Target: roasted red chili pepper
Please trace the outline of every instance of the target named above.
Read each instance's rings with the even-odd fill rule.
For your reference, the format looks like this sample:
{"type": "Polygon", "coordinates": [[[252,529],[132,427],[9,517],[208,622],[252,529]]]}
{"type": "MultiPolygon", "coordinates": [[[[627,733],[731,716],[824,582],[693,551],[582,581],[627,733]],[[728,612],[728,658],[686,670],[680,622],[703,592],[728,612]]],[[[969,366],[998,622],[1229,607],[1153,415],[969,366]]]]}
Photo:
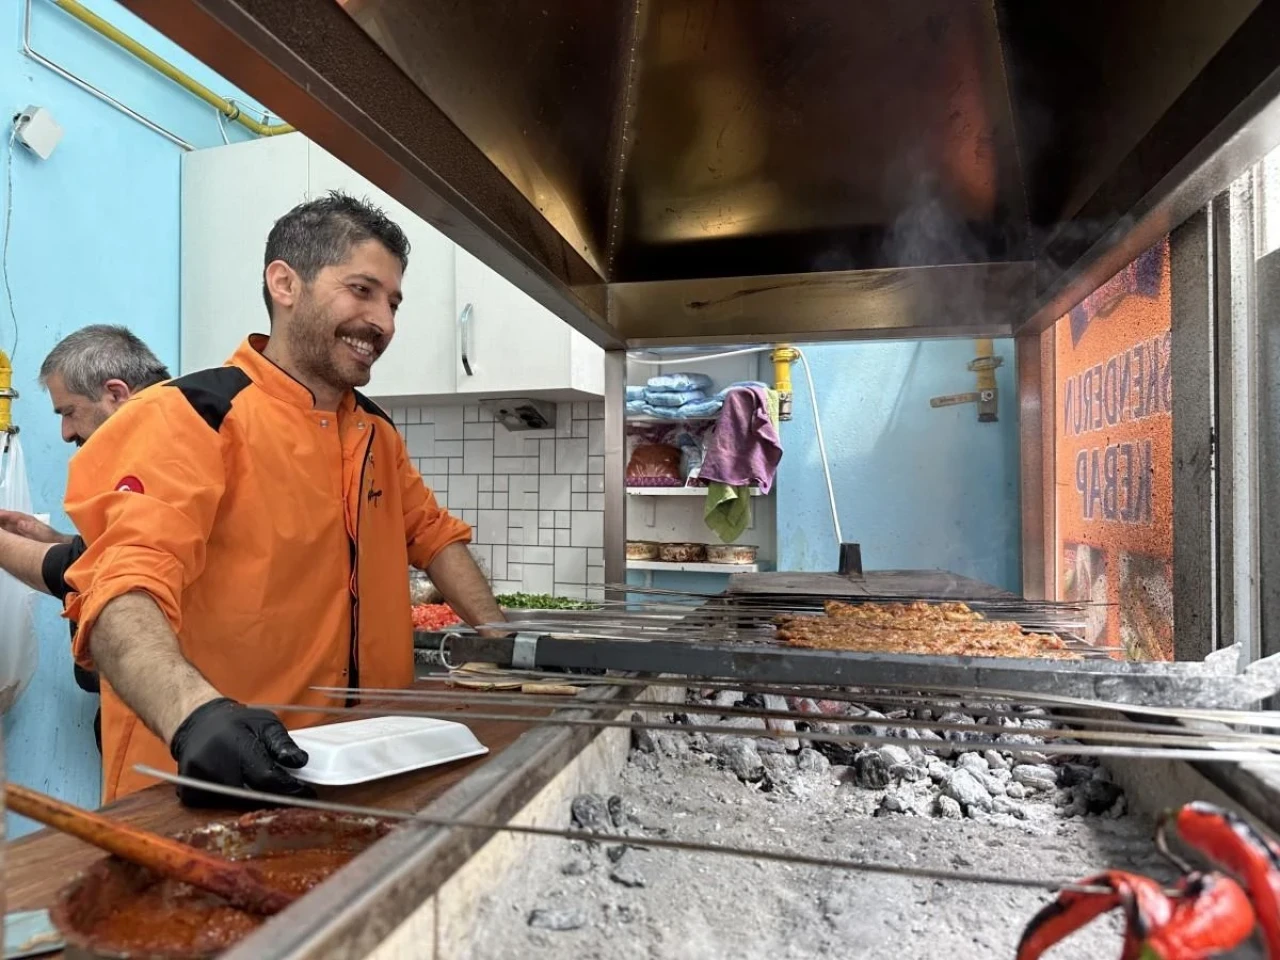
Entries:
{"type": "Polygon", "coordinates": [[[1180,896],[1174,900],[1173,915],[1166,924],[1153,930],[1147,939],[1139,956],[1144,960],[1194,960],[1219,955],[1233,949],[1249,938],[1255,925],[1255,913],[1245,892],[1233,879],[1220,874],[1196,875],[1183,879],[1180,896]]]}
{"type": "Polygon", "coordinates": [[[1108,892],[1086,893],[1071,890],[1061,892],[1057,899],[1038,912],[1023,932],[1016,955],[1017,960],[1037,960],[1052,946],[1101,915],[1117,907],[1124,907],[1126,914],[1126,934],[1121,960],[1139,960],[1144,945],[1151,931],[1168,923],[1174,912],[1174,905],[1157,883],[1143,876],[1116,871],[1109,871],[1081,881],[1081,885],[1104,887],[1108,892]]]}
{"type": "MultiPolygon", "coordinates": [[[[1255,913],[1269,957],[1280,960],[1280,848],[1237,815],[1209,803],[1195,802],[1182,807],[1173,817],[1179,835],[1185,843],[1200,852],[1217,866],[1234,876],[1243,886],[1255,913]]],[[[1160,822],[1159,829],[1162,833],[1170,818],[1166,817],[1160,822]]]]}

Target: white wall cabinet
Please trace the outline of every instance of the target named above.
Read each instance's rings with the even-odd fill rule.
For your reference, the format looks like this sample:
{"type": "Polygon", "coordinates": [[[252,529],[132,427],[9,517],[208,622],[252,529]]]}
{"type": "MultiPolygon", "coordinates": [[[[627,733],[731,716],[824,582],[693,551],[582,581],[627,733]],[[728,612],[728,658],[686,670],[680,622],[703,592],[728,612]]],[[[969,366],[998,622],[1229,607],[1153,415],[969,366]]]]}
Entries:
{"type": "Polygon", "coordinates": [[[260,286],[266,238],[273,222],[294,205],[332,189],[371,199],[403,228],[412,246],[394,342],[377,364],[366,392],[379,399],[397,402],[522,397],[568,400],[603,396],[603,355],[598,347],[364,178],[298,133],[192,152],[182,158],[182,327],[180,368],[184,373],[221,364],[247,334],[268,328],[260,286]]]}

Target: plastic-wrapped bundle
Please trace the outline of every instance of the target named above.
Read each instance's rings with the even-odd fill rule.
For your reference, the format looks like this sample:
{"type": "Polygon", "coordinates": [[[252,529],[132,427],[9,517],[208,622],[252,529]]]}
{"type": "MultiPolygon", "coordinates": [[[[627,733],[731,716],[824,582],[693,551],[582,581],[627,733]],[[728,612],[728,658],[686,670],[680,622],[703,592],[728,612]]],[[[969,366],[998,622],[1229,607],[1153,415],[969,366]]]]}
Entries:
{"type": "Polygon", "coordinates": [[[648,393],[698,391],[706,392],[711,389],[713,382],[709,376],[701,373],[682,373],[675,373],[663,374],[649,379],[646,386],[648,393]]]}

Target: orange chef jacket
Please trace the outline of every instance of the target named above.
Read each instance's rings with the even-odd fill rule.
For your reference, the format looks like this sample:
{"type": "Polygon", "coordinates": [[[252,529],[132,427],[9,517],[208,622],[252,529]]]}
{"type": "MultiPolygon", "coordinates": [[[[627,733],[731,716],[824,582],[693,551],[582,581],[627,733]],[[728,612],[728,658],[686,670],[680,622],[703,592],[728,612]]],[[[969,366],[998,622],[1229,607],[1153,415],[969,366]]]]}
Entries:
{"type": "MultiPolygon", "coordinates": [[[[92,668],[89,639],[104,605],[125,593],[141,591],[152,597],[171,623],[184,655],[222,694],[242,702],[333,705],[333,699],[309,689],[313,686],[404,687],[414,678],[407,566],[427,567],[446,545],[470,541],[470,527],[443,511],[409,460],[403,440],[383,410],[358,393],[348,393],[337,412],[317,410],[309,390],[261,355],[267,338],[255,335],[242,344],[225,366],[184,376],[139,394],[103,425],[71,460],[65,509],[89,547],[65,575],[72,588],[65,614],[79,624],[73,651],[80,666],[92,668]]],[[[136,762],[174,771],[167,745],[149,731],[103,680],[104,803],[154,783],[131,769],[136,762]]],[[[291,728],[323,722],[323,714],[291,712],[281,718],[291,728]]]]}

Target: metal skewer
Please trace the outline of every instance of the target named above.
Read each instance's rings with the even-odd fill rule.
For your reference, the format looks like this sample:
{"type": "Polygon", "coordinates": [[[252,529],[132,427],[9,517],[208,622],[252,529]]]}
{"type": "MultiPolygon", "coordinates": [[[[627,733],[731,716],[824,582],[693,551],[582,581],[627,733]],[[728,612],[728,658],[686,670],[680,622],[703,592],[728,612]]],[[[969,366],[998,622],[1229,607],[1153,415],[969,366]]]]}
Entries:
{"type": "MultiPolygon", "coordinates": [[[[999,725],[933,721],[910,718],[890,719],[830,716],[787,710],[680,703],[666,703],[637,699],[621,699],[591,703],[570,695],[527,694],[480,691],[428,691],[334,687],[312,687],[317,691],[342,700],[350,698],[416,703],[450,702],[479,703],[498,706],[586,707],[598,711],[616,711],[623,708],[662,713],[713,713],[718,715],[818,723],[849,724],[989,734],[1007,734],[1011,728],[999,725]]],[[[1093,729],[1068,730],[1036,728],[1030,735],[1038,738],[1105,741],[1124,743],[1198,746],[1250,747],[1263,750],[1280,750],[1280,736],[1244,733],[1235,731],[1211,732],[1150,724],[1155,730],[1093,729]]]]}
{"type": "MultiPolygon", "coordinates": [[[[536,725],[637,729],[730,736],[744,736],[876,746],[895,745],[921,746],[920,741],[900,737],[809,731],[744,730],[740,727],[649,722],[614,719],[471,712],[467,711],[466,719],[536,725]]],[[[997,739],[989,741],[946,741],[944,747],[954,751],[982,751],[994,749],[1013,754],[1026,754],[1119,757],[1210,762],[1258,762],[1280,765],[1280,755],[1257,750],[1244,750],[1221,747],[1206,739],[1199,748],[1173,747],[1129,747],[1089,744],[1039,743],[1028,744],[997,739]]],[[[276,712],[314,713],[355,716],[387,716],[387,709],[338,706],[334,707],[255,703],[255,707],[276,712]]],[[[406,715],[456,721],[457,711],[401,710],[406,715]]]]}
{"type": "Polygon", "coordinates": [[[652,848],[740,857],[755,860],[946,881],[1092,894],[1111,892],[1106,888],[1042,878],[937,870],[925,867],[904,866],[852,859],[819,857],[764,848],[748,848],[647,836],[641,837],[581,830],[485,822],[397,810],[292,797],[287,797],[195,779],[137,764],[133,768],[137,773],[175,785],[198,789],[220,795],[277,806],[284,805],[319,811],[406,821],[439,828],[491,831],[609,844],[624,844],[639,848],[652,848]]]}

